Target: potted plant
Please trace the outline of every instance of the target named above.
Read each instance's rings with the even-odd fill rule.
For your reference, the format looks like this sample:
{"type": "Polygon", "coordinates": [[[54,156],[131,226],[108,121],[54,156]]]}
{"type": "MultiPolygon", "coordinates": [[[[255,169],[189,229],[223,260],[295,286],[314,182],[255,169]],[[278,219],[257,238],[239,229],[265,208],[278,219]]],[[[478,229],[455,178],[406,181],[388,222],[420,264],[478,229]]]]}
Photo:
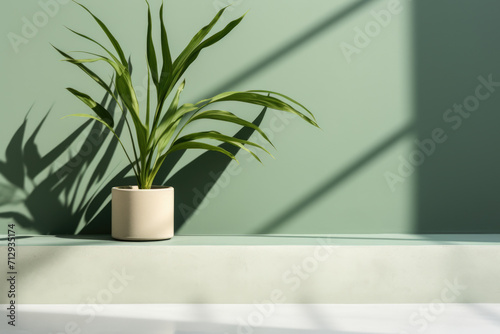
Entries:
{"type": "Polygon", "coordinates": [[[253,142],[239,139],[214,131],[199,132],[186,134],[184,130],[191,123],[209,119],[227,122],[251,128],[272,144],[264,132],[257,126],[228,111],[207,108],[216,102],[233,101],[252,104],[295,114],[314,126],[318,126],[311,112],[298,102],[282,94],[265,90],[257,90],[224,92],[210,98],[194,103],[179,104],[181,94],[185,86],[184,73],[204,49],[218,42],[231,32],[242,20],[244,15],[228,24],[221,30],[207,37],[224,12],[227,7],[220,10],[208,25],[202,28],[176,58],[172,58],[163,18],[163,3],[159,9],[161,45],[161,57],[157,58],[156,49],[152,36],[152,21],[150,7],[146,0],[148,8],[148,23],[146,41],[146,65],[148,74],[147,101],[145,107],[140,108],[131,79],[130,63],[119,43],[104,23],[82,4],[77,3],[92,16],[109,40],[114,49],[114,53],[97,41],[85,35],[70,29],[73,33],[100,47],[105,55],[88,52],[82,52],[92,57],[83,59],[75,58],[55,47],[66,61],[77,66],[100,86],[116,101],[124,117],[131,140],[131,151],[126,149],[120,138],[114,130],[114,121],[109,111],[89,96],[72,88],[66,89],[93,110],[96,115],[84,114],[73,114],[68,116],[84,117],[93,119],[103,124],[113,133],[123,149],[137,180],[137,186],[121,186],[112,188],[112,237],[121,240],[157,240],[168,239],[173,236],[173,225],[174,189],[170,187],[153,185],[155,177],[168,155],[179,150],[197,149],[216,151],[226,155],[237,161],[234,155],[223,148],[204,142],[208,140],[231,144],[247,151],[260,161],[257,155],[246,146],[250,146],[271,154],[263,147],[253,142]],[[106,62],[113,71],[113,84],[109,85],[84,64],[94,62],[106,62]],[[156,93],[153,99],[152,83],[156,93]],[[128,119],[132,119],[132,127],[128,119]]]}

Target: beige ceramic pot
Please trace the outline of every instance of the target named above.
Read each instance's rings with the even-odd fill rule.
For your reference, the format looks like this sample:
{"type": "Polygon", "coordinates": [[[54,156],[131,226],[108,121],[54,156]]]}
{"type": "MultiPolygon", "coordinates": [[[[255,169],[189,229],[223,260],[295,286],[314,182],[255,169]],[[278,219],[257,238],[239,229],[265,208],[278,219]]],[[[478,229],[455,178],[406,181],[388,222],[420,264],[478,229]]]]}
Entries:
{"type": "Polygon", "coordinates": [[[136,186],[112,187],[112,237],[121,240],[133,240],[140,241],[169,239],[173,237],[174,231],[174,188],[170,187],[154,187],[151,189],[140,189],[136,186]]]}

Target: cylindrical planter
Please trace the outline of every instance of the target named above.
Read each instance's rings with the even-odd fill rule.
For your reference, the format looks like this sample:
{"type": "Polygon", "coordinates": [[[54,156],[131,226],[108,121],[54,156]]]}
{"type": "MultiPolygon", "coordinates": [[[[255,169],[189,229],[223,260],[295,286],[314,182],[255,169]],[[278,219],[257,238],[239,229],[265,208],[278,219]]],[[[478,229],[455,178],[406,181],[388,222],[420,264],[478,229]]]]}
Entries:
{"type": "Polygon", "coordinates": [[[157,187],[153,186],[152,189],[140,189],[136,186],[112,187],[112,237],[119,240],[143,241],[154,240],[163,240],[172,238],[174,233],[174,188],[170,187],[157,187]]]}

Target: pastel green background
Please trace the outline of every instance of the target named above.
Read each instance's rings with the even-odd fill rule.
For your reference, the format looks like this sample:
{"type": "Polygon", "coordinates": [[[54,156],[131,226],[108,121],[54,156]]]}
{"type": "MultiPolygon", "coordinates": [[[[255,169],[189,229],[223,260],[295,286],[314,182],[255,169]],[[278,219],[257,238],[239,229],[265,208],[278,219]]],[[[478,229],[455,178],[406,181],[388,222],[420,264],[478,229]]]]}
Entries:
{"type": "MultiPolygon", "coordinates": [[[[223,5],[233,3],[216,29],[249,10],[243,22],[223,41],[205,51],[186,74],[186,87],[181,102],[194,102],[214,95],[221,90],[266,89],[280,91],[297,99],[314,112],[322,131],[299,120],[268,110],[261,124],[277,148],[274,160],[263,155],[263,166],[239,152],[240,166],[232,162],[215,184],[205,181],[194,186],[190,182],[175,184],[175,192],[184,208],[197,208],[196,212],[185,219],[176,234],[256,234],[267,233],[300,234],[361,233],[500,233],[499,123],[500,92],[493,92],[455,129],[443,119],[447,109],[475,94],[479,76],[500,81],[499,2],[494,0],[466,1],[401,0],[397,5],[398,13],[382,26],[349,58],[342,51],[343,42],[356,46],[357,29],[376,28],[374,14],[394,5],[395,1],[314,0],[234,0],[165,0],[165,15],[173,54],[177,55],[198,29],[208,22],[223,5]],[[392,188],[386,180],[388,172],[398,175],[402,157],[406,161],[418,148],[415,140],[425,141],[440,127],[447,141],[436,146],[419,167],[400,178],[392,188]],[[201,204],[198,194],[209,190],[201,204]]],[[[90,146],[95,159],[87,163],[74,163],[75,183],[65,184],[62,192],[53,173],[81,151],[91,127],[86,127],[80,136],[72,139],[64,154],[38,160],[35,151],[43,158],[84,123],[79,119],[59,119],[67,114],[91,111],[63,89],[70,86],[90,94],[98,101],[103,97],[102,91],[74,67],[62,62],[50,43],[68,51],[89,50],[89,44],[63,28],[68,26],[104,41],[105,37],[89,16],[73,3],[58,3],[58,9],[17,52],[11,43],[12,33],[22,36],[23,18],[31,22],[43,9],[38,1],[5,1],[0,15],[1,55],[0,100],[2,104],[0,131],[0,218],[2,222],[17,222],[18,233],[50,234],[109,233],[109,215],[96,216],[77,209],[80,204],[88,203],[99,189],[109,193],[109,180],[127,165],[122,151],[106,151],[112,140],[108,135],[102,144],[90,146]],[[33,141],[28,140],[49,110],[48,116],[33,141]],[[108,167],[98,163],[113,154],[108,167]],[[21,127],[26,118],[24,136],[21,127]]],[[[139,95],[145,86],[145,50],[146,6],[142,0],[81,1],[105,22],[130,55],[134,66],[134,83],[139,95]]],[[[231,110],[252,121],[259,113],[259,108],[231,104],[231,110]]],[[[170,172],[172,177],[202,152],[187,152],[170,172]]],[[[193,130],[215,127],[229,134],[237,133],[238,127],[209,124],[194,126],[193,130]]],[[[200,165],[193,172],[211,176],[210,165],[200,165]]],[[[91,202],[94,212],[99,212],[110,199],[91,202]]],[[[150,0],[154,13],[161,1],[150,0]]],[[[106,67],[97,64],[96,69],[106,71],[106,67]]]]}

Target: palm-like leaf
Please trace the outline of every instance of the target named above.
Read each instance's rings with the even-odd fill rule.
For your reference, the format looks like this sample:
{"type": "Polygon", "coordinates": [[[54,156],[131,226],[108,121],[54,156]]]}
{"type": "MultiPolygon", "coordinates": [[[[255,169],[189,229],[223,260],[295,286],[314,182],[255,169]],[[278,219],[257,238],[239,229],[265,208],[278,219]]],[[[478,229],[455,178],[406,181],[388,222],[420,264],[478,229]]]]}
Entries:
{"type": "Polygon", "coordinates": [[[77,2],[75,2],[83,8],[91,15],[101,28],[107,36],[110,41],[117,52],[121,61],[122,65],[128,68],[128,63],[123,51],[120,45],[116,39],[112,34],[104,23],[98,18],[88,9],[83,5],[77,2]]]}
{"type": "Polygon", "coordinates": [[[200,113],[191,118],[188,122],[192,122],[198,120],[205,119],[218,120],[239,125],[250,128],[256,131],[267,141],[274,147],[274,146],[270,140],[264,132],[264,131],[254,124],[238,117],[232,113],[227,111],[219,110],[208,110],[200,113]]]}
{"type": "Polygon", "coordinates": [[[161,61],[157,58],[155,44],[153,38],[153,26],[150,5],[147,1],[146,63],[148,74],[147,103],[144,124],[141,118],[140,108],[133,86],[128,62],[122,47],[104,23],[87,8],[79,3],[94,19],[107,37],[117,54],[115,55],[95,39],[70,29],[75,34],[95,44],[105,51],[109,56],[86,52],[96,57],[88,59],[76,59],[56,48],[66,61],[75,65],[95,81],[118,102],[122,102],[133,122],[139,154],[137,154],[134,137],[130,131],[135,160],[131,159],[121,140],[114,131],[114,123],[110,113],[87,95],[71,88],[67,89],[94,111],[97,116],[78,114],[72,116],[87,117],[101,122],[116,136],[125,152],[134,170],[140,188],[150,188],[158,171],[169,154],[179,150],[198,149],[215,151],[226,155],[235,160],[234,155],[220,147],[203,142],[208,140],[231,144],[247,151],[260,162],[259,156],[245,146],[256,147],[271,155],[264,147],[253,142],[239,139],[213,131],[207,131],[188,134],[184,134],[185,128],[193,122],[208,119],[234,124],[253,129],[272,145],[265,132],[256,125],[226,110],[203,110],[208,106],[217,102],[238,102],[256,105],[295,114],[313,126],[318,126],[312,113],[305,107],[293,99],[280,93],[264,90],[253,90],[241,92],[225,92],[194,104],[186,103],[179,106],[182,92],[185,87],[185,81],[179,83],[187,69],[198,57],[203,50],[217,43],[230,33],[243,19],[244,15],[230,22],[222,29],[209,36],[226,9],[221,9],[210,22],[197,33],[173,62],[163,15],[163,3],[160,8],[161,61]],[[103,61],[109,64],[114,72],[116,96],[107,84],[84,64],[103,61]],[[154,110],[154,115],[150,115],[150,79],[156,88],[157,104],[154,110]],[[168,107],[164,108],[167,100],[177,85],[177,89],[168,107]],[[306,113],[298,111],[304,109],[306,113]]]}
{"type": "Polygon", "coordinates": [[[162,3],[159,14],[160,18],[161,30],[161,46],[162,50],[163,64],[160,79],[162,83],[165,80],[171,75],[173,68],[172,60],[169,46],[168,37],[165,26],[163,12],[164,5],[162,3]]]}
{"type": "Polygon", "coordinates": [[[181,143],[186,142],[203,139],[207,139],[216,140],[234,145],[242,148],[253,155],[260,163],[261,161],[254,153],[242,145],[246,145],[245,144],[259,148],[267,153],[272,157],[273,157],[271,153],[263,147],[255,143],[249,141],[236,138],[229,136],[227,136],[215,131],[204,132],[192,133],[184,136],[176,140],[173,144],[174,146],[181,143]]]}
{"type": "Polygon", "coordinates": [[[87,95],[80,92],[76,90],[71,88],[67,88],[68,92],[69,91],[83,102],[88,106],[99,116],[100,120],[102,120],[105,125],[112,129],[114,126],[114,121],[110,113],[102,106],[87,95]]]}
{"type": "Polygon", "coordinates": [[[74,64],[95,81],[102,87],[112,96],[114,96],[114,95],[107,83],[103,80],[94,72],[80,62],[76,61],[74,58],[55,47],[54,47],[62,56],[66,58],[66,60],[70,61],[74,64]]]}

